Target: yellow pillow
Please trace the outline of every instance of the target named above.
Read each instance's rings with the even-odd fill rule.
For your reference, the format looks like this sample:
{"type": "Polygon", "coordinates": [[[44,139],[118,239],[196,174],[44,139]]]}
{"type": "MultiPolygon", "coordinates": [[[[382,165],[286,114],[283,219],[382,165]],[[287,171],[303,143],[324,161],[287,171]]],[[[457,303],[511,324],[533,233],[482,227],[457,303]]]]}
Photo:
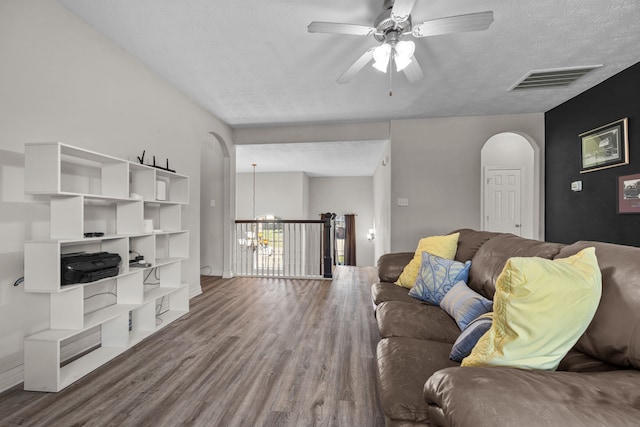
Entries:
{"type": "Polygon", "coordinates": [[[433,255],[450,260],[453,260],[457,251],[458,238],[460,233],[455,233],[450,235],[440,236],[432,236],[421,239],[416,250],[413,258],[404,268],[401,274],[395,284],[409,289],[413,287],[419,272],[422,256],[422,252],[427,252],[433,255]]]}
{"type": "Polygon", "coordinates": [[[601,274],[597,261],[594,247],[589,247],[568,258],[552,260],[533,258],[516,257],[509,259],[497,280],[494,301],[494,321],[488,332],[481,337],[469,356],[462,360],[462,366],[505,366],[527,369],[555,370],[561,360],[584,332],[595,314],[601,295],[601,274]]]}

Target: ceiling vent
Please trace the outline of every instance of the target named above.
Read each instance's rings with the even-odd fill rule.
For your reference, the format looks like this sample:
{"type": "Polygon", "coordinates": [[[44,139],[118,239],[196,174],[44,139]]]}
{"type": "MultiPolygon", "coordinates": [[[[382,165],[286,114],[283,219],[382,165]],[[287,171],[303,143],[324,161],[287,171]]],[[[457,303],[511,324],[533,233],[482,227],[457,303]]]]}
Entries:
{"type": "Polygon", "coordinates": [[[573,67],[539,70],[533,70],[529,72],[512,87],[511,86],[510,91],[554,87],[560,87],[567,86],[591,71],[598,68],[602,67],[602,65],[590,65],[592,66],[573,67]]]}

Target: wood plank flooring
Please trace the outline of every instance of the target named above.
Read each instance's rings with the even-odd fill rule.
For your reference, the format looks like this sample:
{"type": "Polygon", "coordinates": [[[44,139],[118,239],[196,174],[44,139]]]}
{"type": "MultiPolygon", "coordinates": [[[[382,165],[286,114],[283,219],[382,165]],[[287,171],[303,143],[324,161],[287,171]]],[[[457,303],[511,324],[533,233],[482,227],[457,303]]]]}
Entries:
{"type": "Polygon", "coordinates": [[[191,300],[190,313],[99,369],[58,393],[24,392],[21,385],[0,394],[0,426],[311,426],[384,426],[375,384],[375,346],[379,338],[370,300],[370,286],[377,276],[374,267],[340,267],[336,268],[334,281],[242,278],[203,281],[203,294],[191,300]]]}

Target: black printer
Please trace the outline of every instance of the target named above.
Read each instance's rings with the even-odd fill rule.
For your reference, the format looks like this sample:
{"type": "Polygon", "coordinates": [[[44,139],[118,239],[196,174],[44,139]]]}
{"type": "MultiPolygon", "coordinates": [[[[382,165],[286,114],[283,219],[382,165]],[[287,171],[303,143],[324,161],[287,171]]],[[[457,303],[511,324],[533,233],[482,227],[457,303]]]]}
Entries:
{"type": "Polygon", "coordinates": [[[119,266],[121,261],[121,257],[118,253],[100,252],[93,253],[79,252],[64,254],[61,257],[61,284],[64,285],[93,282],[105,278],[119,275],[119,266]]]}

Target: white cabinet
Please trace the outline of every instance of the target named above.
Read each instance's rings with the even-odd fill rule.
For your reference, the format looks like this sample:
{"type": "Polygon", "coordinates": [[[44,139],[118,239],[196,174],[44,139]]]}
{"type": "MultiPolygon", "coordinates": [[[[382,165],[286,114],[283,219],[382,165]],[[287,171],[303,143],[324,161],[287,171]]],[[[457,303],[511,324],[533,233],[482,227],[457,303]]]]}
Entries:
{"type": "Polygon", "coordinates": [[[182,262],[189,257],[189,232],[182,230],[182,206],[188,204],[189,179],[185,176],[59,143],[30,143],[25,146],[25,193],[48,196],[50,207],[50,240],[25,242],[25,291],[43,294],[49,301],[50,310],[49,329],[24,338],[24,390],[41,391],[59,391],[189,311],[189,285],[182,282],[182,262]],[[77,252],[102,252],[118,253],[123,259],[117,276],[81,284],[61,284],[61,255],[77,252]],[[69,363],[61,363],[61,348],[64,344],[91,331],[98,332],[100,344],[69,363]],[[130,253],[144,257],[146,266],[129,264],[130,253]],[[152,220],[153,232],[145,232],[143,220],[152,220]],[[156,199],[158,186],[164,187],[161,201],[156,199]],[[85,233],[104,233],[98,237],[85,237],[85,233]]]}

